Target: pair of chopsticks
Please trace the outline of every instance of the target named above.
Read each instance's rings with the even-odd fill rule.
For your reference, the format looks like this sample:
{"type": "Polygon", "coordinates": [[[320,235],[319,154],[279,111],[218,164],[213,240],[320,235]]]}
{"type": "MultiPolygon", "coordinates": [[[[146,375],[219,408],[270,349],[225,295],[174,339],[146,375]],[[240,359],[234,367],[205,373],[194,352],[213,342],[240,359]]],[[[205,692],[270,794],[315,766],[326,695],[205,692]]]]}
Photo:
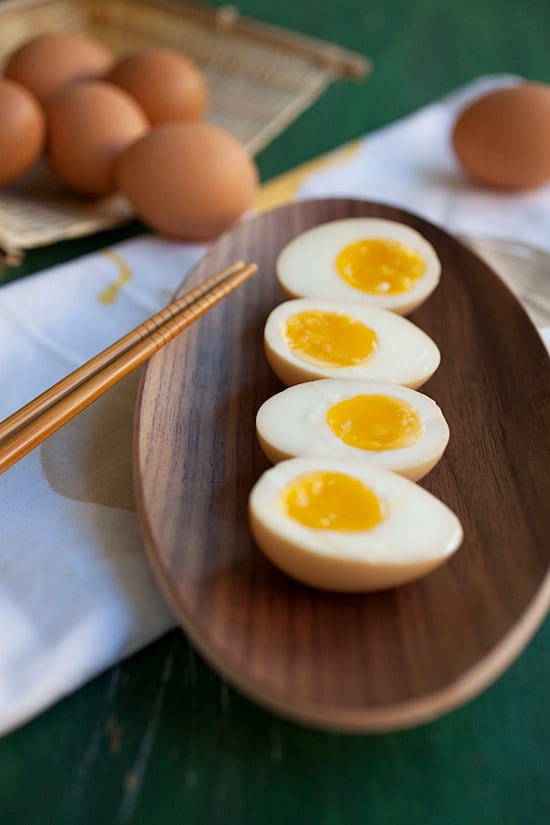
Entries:
{"type": "Polygon", "coordinates": [[[54,385],[0,423],[0,473],[7,469],[155,353],[251,276],[257,269],[256,263],[246,265],[241,261],[237,261],[213,275],[197,287],[186,293],[54,385]]]}

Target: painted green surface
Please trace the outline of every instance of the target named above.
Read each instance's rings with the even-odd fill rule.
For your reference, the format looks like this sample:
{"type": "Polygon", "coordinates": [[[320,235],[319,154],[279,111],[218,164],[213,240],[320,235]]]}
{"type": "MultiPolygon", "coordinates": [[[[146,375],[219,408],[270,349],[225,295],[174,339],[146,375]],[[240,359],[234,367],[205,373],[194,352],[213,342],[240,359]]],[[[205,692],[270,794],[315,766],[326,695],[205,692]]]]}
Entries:
{"type": "MultiPolygon", "coordinates": [[[[209,824],[246,825],[356,825],[531,825],[550,821],[550,793],[547,788],[550,741],[548,695],[550,626],[548,621],[519,659],[497,683],[470,704],[437,721],[413,730],[377,737],[355,737],[323,733],[281,721],[233,692],[194,654],[180,632],[173,632],[91,683],[0,742],[0,824],[5,825],[107,825],[126,822],[135,825],[209,824]]],[[[242,13],[312,34],[370,54],[375,70],[366,84],[336,83],[259,157],[263,180],[405,114],[480,74],[507,71],[550,83],[550,3],[546,0],[512,3],[501,0],[333,0],[295,0],[247,0],[238,4],[242,13]]],[[[141,228],[136,223],[124,229],[31,252],[12,279],[136,233],[141,228]]]]}

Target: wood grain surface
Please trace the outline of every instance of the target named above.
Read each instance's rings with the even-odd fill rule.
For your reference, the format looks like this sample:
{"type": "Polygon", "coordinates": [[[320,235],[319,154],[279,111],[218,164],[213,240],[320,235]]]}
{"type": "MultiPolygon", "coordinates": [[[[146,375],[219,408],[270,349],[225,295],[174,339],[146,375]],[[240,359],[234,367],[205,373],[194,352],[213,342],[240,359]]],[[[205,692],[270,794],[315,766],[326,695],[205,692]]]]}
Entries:
{"type": "Polygon", "coordinates": [[[244,222],[216,242],[185,283],[186,290],[237,257],[258,262],[259,273],[150,361],[143,375],[135,422],[135,472],[138,509],[151,560],[158,578],[187,635],[213,666],[246,695],[283,715],[320,727],[367,732],[403,728],[434,718],[468,700],[494,680],[521,651],[547,612],[550,595],[549,567],[550,499],[548,424],[550,417],[550,363],[539,336],[515,298],[484,262],[444,231],[404,211],[363,201],[328,199],[292,204],[244,222]],[[421,483],[458,513],[466,532],[463,546],[447,564],[425,578],[395,590],[361,596],[324,593],[300,585],[273,568],[253,543],[246,518],[249,489],[267,466],[255,436],[255,414],[262,401],[282,388],[267,365],[261,340],[267,313],[283,299],[275,280],[273,264],[281,247],[299,232],[330,219],[369,215],[399,220],[417,229],[434,245],[442,261],[442,284],[410,318],[435,339],[442,352],[442,365],[423,390],[441,405],[451,429],[451,441],[443,460],[421,483]]]}

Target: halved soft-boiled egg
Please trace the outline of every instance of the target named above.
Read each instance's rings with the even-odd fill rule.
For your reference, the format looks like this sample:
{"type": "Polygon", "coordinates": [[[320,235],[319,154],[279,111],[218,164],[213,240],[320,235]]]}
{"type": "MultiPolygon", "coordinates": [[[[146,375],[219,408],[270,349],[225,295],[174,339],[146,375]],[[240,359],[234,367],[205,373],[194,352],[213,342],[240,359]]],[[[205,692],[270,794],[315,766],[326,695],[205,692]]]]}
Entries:
{"type": "Polygon", "coordinates": [[[259,443],[268,459],[274,463],[296,456],[333,457],[365,462],[396,472],[414,481],[419,480],[431,470],[442,456],[449,440],[449,428],[441,410],[434,400],[417,391],[387,383],[341,379],[323,379],[290,387],[266,400],[257,412],[256,426],[259,443]]]}
{"type": "Polygon", "coordinates": [[[456,515],[438,499],[418,485],[396,474],[372,465],[332,458],[300,457],[279,463],[265,472],[252,489],[249,501],[249,518],[252,533],[259,547],[272,562],[287,574],[306,584],[327,590],[357,592],[390,588],[424,575],[444,562],[459,546],[462,540],[462,527],[456,515]]]}
{"type": "Polygon", "coordinates": [[[283,383],[290,385],[323,377],[364,378],[389,381],[415,388],[427,381],[440,364],[440,352],[434,341],[412,322],[393,313],[379,308],[322,298],[302,298],[281,303],[269,314],[264,331],[264,344],[267,358],[273,370],[283,383]]]}
{"type": "Polygon", "coordinates": [[[364,218],[349,218],[321,224],[298,235],[283,248],[276,262],[277,277],[282,288],[288,297],[310,296],[357,301],[381,307],[400,314],[407,314],[425,300],[437,286],[440,278],[441,265],[434,248],[419,232],[404,224],[391,220],[364,218]]]}

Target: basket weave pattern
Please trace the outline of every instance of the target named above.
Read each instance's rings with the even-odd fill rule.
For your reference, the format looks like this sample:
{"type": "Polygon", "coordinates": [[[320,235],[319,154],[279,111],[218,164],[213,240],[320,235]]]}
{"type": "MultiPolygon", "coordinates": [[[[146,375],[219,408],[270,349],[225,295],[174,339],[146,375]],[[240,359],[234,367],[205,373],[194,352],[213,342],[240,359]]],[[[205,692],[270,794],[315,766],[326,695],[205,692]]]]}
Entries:
{"type": "MultiPolygon", "coordinates": [[[[254,156],[320,95],[333,77],[346,72],[330,60],[330,46],[325,44],[326,60],[320,47],[317,58],[310,44],[302,50],[299,36],[290,34],[287,44],[278,29],[271,43],[267,26],[257,39],[244,25],[244,31],[230,9],[208,9],[191,4],[150,0],[35,0],[31,2],[7,2],[0,5],[0,56],[1,61],[23,42],[44,31],[83,31],[103,41],[117,55],[150,46],[164,46],[180,50],[196,62],[204,73],[209,91],[208,121],[227,130],[242,142],[254,156]]],[[[91,201],[78,198],[62,189],[44,160],[15,186],[0,192],[0,245],[7,256],[16,260],[24,249],[94,232],[127,221],[132,212],[126,201],[119,195],[91,201]]],[[[358,60],[361,73],[360,55],[350,55],[358,60]]]]}

